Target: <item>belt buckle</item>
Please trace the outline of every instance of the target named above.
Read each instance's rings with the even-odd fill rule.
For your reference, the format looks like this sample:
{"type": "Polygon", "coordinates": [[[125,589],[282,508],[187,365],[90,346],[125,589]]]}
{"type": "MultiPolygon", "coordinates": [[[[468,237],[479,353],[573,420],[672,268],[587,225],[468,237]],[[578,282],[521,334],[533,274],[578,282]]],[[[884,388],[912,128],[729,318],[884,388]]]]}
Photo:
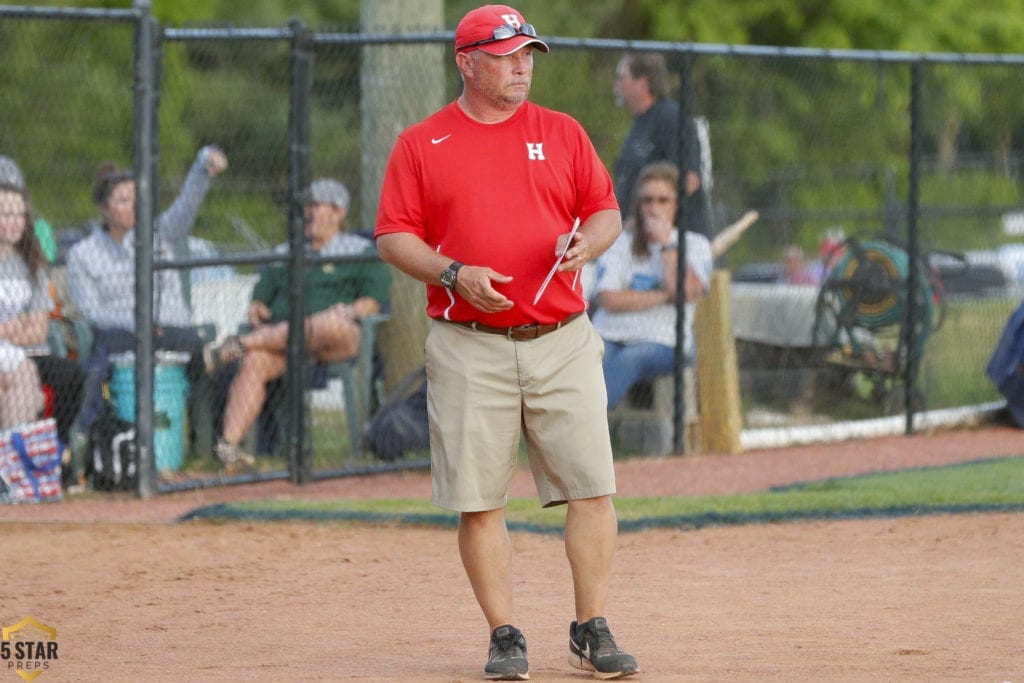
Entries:
{"type": "MultiPolygon", "coordinates": [[[[508,340],[516,340],[516,334],[520,332],[525,332],[529,330],[535,330],[539,327],[539,323],[532,323],[513,327],[509,327],[507,331],[507,336],[508,340]]],[[[531,338],[536,338],[536,334],[531,338]]]]}

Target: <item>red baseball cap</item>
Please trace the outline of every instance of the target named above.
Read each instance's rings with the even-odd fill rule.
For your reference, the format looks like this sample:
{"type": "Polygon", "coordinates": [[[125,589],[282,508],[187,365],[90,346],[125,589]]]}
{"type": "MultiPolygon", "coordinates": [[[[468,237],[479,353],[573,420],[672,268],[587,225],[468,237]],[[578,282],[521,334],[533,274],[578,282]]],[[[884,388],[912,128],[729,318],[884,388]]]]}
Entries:
{"type": "Polygon", "coordinates": [[[548,52],[549,48],[544,42],[536,37],[536,30],[531,24],[527,23],[521,14],[513,8],[505,5],[486,5],[468,12],[458,24],[455,33],[455,48],[457,52],[478,49],[496,56],[503,56],[511,54],[529,44],[535,44],[540,51],[548,52]]]}

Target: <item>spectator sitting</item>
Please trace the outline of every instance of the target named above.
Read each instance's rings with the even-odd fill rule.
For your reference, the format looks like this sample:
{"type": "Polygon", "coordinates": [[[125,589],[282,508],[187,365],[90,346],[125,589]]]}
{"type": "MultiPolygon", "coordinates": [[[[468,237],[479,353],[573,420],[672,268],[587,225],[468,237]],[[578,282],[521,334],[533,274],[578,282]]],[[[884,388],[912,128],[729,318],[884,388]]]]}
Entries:
{"type": "MultiPolygon", "coordinates": [[[[134,351],[136,345],[135,322],[135,269],[136,183],[131,171],[105,163],[99,169],[94,182],[93,197],[103,216],[90,235],[73,246],[67,257],[70,296],[76,308],[93,329],[92,353],[85,363],[87,373],[84,404],[79,419],[79,427],[87,433],[103,406],[102,384],[110,372],[110,354],[134,351]]],[[[191,358],[185,372],[193,383],[203,373],[202,341],[191,325],[190,309],[185,300],[179,270],[166,269],[154,274],[155,349],[190,353],[191,358]]],[[[154,253],[164,258],[172,258],[174,245],[192,229],[200,206],[210,186],[210,179],[227,168],[227,159],[220,149],[208,146],[201,149],[189,171],[179,196],[154,222],[154,253]]]]}
{"type": "Polygon", "coordinates": [[[844,236],[841,230],[831,230],[824,238],[819,249],[819,257],[814,267],[820,273],[819,282],[825,281],[835,266],[843,259],[847,252],[846,241],[844,236]]]}
{"type": "MultiPolygon", "coordinates": [[[[0,258],[0,343],[19,347],[34,363],[39,383],[51,388],[53,393],[53,414],[61,442],[70,446],[72,425],[81,405],[84,373],[75,361],[53,355],[47,343],[50,312],[55,306],[38,235],[39,220],[35,220],[36,231],[30,230],[28,226],[33,225],[32,214],[22,174],[16,163],[8,157],[0,156],[0,212],[5,225],[0,242],[0,249],[5,252],[0,258]]],[[[31,406],[30,394],[24,394],[26,412],[31,406]]],[[[9,348],[7,353],[15,357],[20,355],[9,348]]]]}
{"type": "Polygon", "coordinates": [[[37,366],[29,359],[27,349],[46,349],[48,314],[51,304],[41,250],[31,228],[31,213],[21,182],[20,170],[15,178],[6,160],[0,167],[0,429],[7,429],[35,420],[43,406],[43,395],[37,366]]]}
{"type": "MultiPolygon", "coordinates": [[[[288,270],[284,264],[273,264],[264,269],[254,289],[248,315],[253,331],[206,346],[204,353],[208,371],[213,372],[221,366],[241,358],[239,370],[231,385],[225,410],[222,434],[216,446],[216,455],[226,468],[254,464],[254,456],[241,450],[240,444],[246,432],[259,415],[267,394],[266,383],[283,375],[286,369],[286,347],[288,336],[288,270]]],[[[353,358],[358,352],[361,334],[360,319],[379,312],[387,301],[390,282],[389,270],[382,262],[322,263],[308,269],[305,280],[305,342],[308,353],[319,363],[335,363],[353,358]]],[[[306,237],[310,254],[324,256],[352,256],[374,251],[375,246],[369,239],[344,232],[344,225],[349,203],[349,191],[337,180],[323,178],[312,183],[305,198],[304,216],[306,237]]],[[[277,246],[278,253],[287,253],[288,244],[277,246]]]]}
{"type": "MultiPolygon", "coordinates": [[[[36,216],[34,220],[34,230],[38,243],[47,262],[53,265],[57,256],[57,244],[52,227],[42,216],[36,216]]],[[[21,169],[11,157],[0,155],[0,183],[19,191],[25,191],[25,185],[21,169]]]]}
{"type": "MultiPolygon", "coordinates": [[[[637,381],[652,379],[674,371],[675,363],[676,329],[676,302],[679,232],[673,223],[678,201],[679,168],[668,162],[657,162],[642,169],[637,182],[632,213],[623,232],[605,255],[596,286],[597,301],[600,307],[593,315],[594,326],[605,342],[603,366],[608,395],[608,409],[614,408],[637,381]]],[[[687,262],[685,288],[686,302],[685,355],[691,365],[695,358],[693,328],[696,300],[709,288],[712,263],[710,243],[703,235],[686,231],[685,236],[687,262]]]]}
{"type": "Polygon", "coordinates": [[[788,245],[783,249],[782,266],[782,273],[780,281],[786,284],[811,285],[819,285],[821,278],[821,273],[817,272],[806,264],[804,251],[799,245],[788,245]]]}

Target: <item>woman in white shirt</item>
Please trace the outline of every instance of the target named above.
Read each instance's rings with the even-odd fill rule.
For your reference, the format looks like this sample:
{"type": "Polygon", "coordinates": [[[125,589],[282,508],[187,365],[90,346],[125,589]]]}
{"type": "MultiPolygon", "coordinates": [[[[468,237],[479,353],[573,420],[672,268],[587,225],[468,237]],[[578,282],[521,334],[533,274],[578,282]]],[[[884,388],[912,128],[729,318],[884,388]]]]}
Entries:
{"type": "Polygon", "coordinates": [[[2,184],[0,188],[0,429],[7,429],[36,419],[44,404],[39,372],[26,351],[37,346],[46,347],[50,301],[42,254],[33,230],[30,209],[24,193],[10,185],[2,184]]]}
{"type": "MultiPolygon", "coordinates": [[[[668,162],[655,162],[641,170],[635,190],[633,215],[625,222],[625,229],[616,242],[601,259],[595,291],[598,308],[593,317],[593,324],[605,342],[604,369],[609,408],[614,408],[635,383],[673,372],[676,342],[676,302],[679,232],[673,223],[678,207],[679,168],[668,162]]],[[[688,365],[694,363],[695,353],[692,324],[697,300],[709,287],[713,258],[707,237],[686,231],[686,298],[684,350],[688,365]]]]}

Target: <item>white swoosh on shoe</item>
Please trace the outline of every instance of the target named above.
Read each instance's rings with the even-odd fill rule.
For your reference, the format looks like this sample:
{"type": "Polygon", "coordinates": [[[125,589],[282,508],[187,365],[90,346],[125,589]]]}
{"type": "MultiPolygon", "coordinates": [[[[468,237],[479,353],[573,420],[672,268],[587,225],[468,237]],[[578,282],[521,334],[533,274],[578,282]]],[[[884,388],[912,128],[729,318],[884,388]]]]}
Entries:
{"type": "Polygon", "coordinates": [[[439,144],[449,138],[452,134],[450,133],[440,138],[432,138],[431,140],[432,144],[436,145],[439,144]]]}

